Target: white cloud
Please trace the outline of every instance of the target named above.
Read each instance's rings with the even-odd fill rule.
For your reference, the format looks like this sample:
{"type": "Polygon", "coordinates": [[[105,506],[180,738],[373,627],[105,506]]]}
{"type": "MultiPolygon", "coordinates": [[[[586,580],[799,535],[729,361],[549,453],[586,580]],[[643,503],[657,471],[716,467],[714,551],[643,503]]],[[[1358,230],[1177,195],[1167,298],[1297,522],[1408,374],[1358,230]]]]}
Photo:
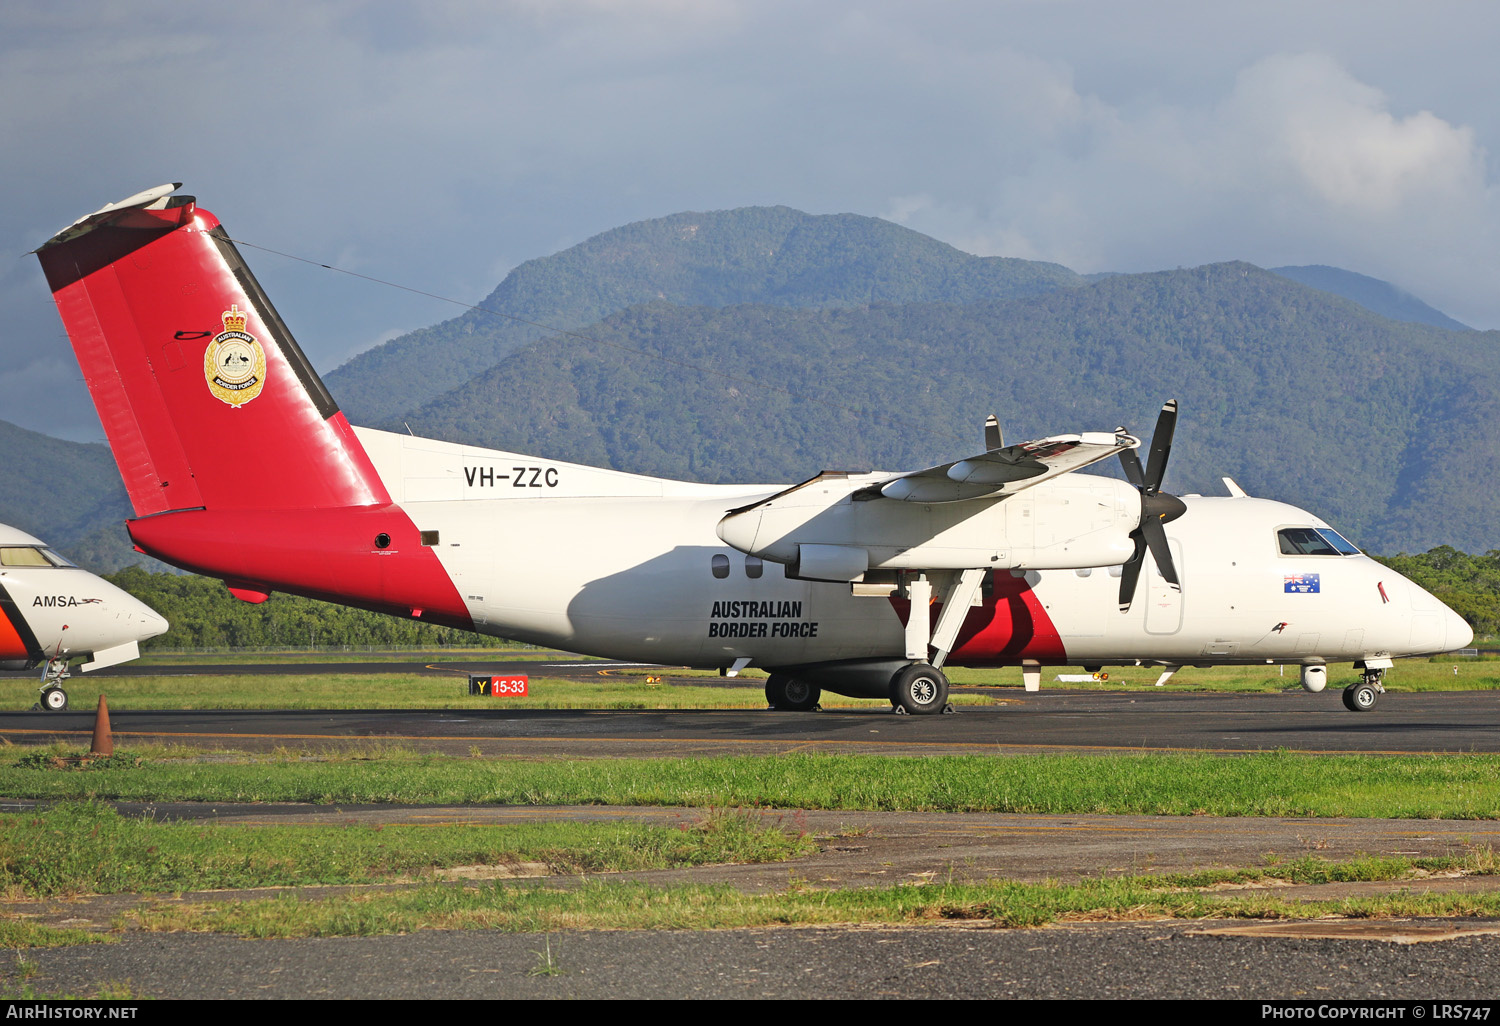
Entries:
{"type": "MultiPolygon", "coordinates": [[[[1488,327],[1500,323],[1500,306],[1489,299],[1486,283],[1500,274],[1495,184],[1487,176],[1488,157],[1471,126],[1452,124],[1429,110],[1395,115],[1390,98],[1324,54],[1272,54],[1239,71],[1228,93],[1196,104],[1108,105],[1095,96],[1052,105],[1074,142],[1070,147],[1044,145],[1031,168],[995,178],[984,194],[928,192],[917,202],[897,195],[886,205],[909,225],[979,252],[1057,260],[1082,271],[1150,269],[1242,258],[1262,264],[1329,263],[1387,278],[1459,316],[1488,327]]],[[[1058,82],[1050,73],[1040,87],[1055,91],[1058,82]]]]}

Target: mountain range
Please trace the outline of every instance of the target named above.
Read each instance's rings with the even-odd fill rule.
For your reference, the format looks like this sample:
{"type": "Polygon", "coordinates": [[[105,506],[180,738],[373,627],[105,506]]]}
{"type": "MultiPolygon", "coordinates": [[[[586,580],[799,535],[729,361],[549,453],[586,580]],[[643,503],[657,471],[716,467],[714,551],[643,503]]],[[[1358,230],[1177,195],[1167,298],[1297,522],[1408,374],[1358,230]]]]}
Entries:
{"type": "MultiPolygon", "coordinates": [[[[824,469],[912,469],[976,452],[985,414],[999,413],[1009,440],[1124,424],[1146,434],[1162,399],[1176,396],[1183,407],[1166,486],[1175,492],[1222,492],[1219,476],[1230,475],[1249,491],[1306,506],[1375,552],[1416,551],[1444,543],[1475,552],[1500,547],[1500,512],[1487,495],[1500,447],[1500,335],[1469,329],[1384,282],[1335,268],[1291,267],[1267,271],[1241,262],[1145,274],[1081,276],[1057,264],[973,256],[889,222],[853,215],[817,216],[777,207],[675,215],[625,226],[516,268],[486,299],[464,315],[387,342],[323,376],[352,422],[625,470],[708,481],[792,481],[824,469]]],[[[0,423],[0,447],[15,457],[0,464],[0,519],[39,534],[87,564],[105,569],[138,559],[118,525],[129,509],[105,447],[67,443],[0,423]]]]}

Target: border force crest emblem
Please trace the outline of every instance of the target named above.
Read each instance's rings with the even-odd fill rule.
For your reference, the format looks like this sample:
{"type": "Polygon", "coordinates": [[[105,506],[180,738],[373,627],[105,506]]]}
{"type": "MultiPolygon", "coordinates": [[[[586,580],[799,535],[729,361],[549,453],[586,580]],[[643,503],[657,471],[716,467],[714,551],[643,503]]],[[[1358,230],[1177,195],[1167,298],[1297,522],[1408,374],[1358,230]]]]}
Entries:
{"type": "Polygon", "coordinates": [[[264,387],[266,372],[266,356],[263,348],[256,338],[246,331],[247,315],[233,305],[222,314],[224,330],[213,338],[205,351],[204,371],[209,390],[215,397],[237,409],[257,397],[264,387]]]}

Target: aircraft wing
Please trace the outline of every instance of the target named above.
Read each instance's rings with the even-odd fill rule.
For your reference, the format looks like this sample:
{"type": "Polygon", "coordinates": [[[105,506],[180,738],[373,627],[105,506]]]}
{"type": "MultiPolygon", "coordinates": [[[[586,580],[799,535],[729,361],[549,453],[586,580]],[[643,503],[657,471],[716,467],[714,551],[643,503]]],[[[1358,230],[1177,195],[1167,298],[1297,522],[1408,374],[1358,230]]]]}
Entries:
{"type": "Polygon", "coordinates": [[[1011,494],[1140,446],[1140,440],[1122,431],[1058,435],[990,450],[982,454],[922,470],[895,476],[862,489],[855,498],[882,498],[921,503],[943,503],[1011,494]]]}

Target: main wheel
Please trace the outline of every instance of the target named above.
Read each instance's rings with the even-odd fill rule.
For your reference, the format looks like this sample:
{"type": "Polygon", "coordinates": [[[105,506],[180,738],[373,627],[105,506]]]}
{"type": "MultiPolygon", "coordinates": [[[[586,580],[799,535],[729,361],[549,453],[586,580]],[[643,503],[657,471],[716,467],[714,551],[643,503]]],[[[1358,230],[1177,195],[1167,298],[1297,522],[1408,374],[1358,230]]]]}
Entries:
{"type": "Polygon", "coordinates": [[[912,714],[930,714],[941,713],[947,705],[948,683],[944,674],[933,666],[922,663],[914,663],[900,669],[893,676],[890,686],[890,701],[897,711],[912,714]]]}
{"type": "Polygon", "coordinates": [[[775,709],[795,711],[810,711],[817,708],[821,694],[820,689],[803,680],[785,674],[773,673],[767,679],[765,690],[768,705],[775,709]]]}
{"type": "Polygon", "coordinates": [[[1368,711],[1376,705],[1379,693],[1371,683],[1359,683],[1345,689],[1342,696],[1343,703],[1350,711],[1368,711]]]}
{"type": "Polygon", "coordinates": [[[53,712],[65,711],[68,707],[68,699],[65,691],[59,687],[51,687],[41,691],[41,703],[44,709],[53,712]]]}

